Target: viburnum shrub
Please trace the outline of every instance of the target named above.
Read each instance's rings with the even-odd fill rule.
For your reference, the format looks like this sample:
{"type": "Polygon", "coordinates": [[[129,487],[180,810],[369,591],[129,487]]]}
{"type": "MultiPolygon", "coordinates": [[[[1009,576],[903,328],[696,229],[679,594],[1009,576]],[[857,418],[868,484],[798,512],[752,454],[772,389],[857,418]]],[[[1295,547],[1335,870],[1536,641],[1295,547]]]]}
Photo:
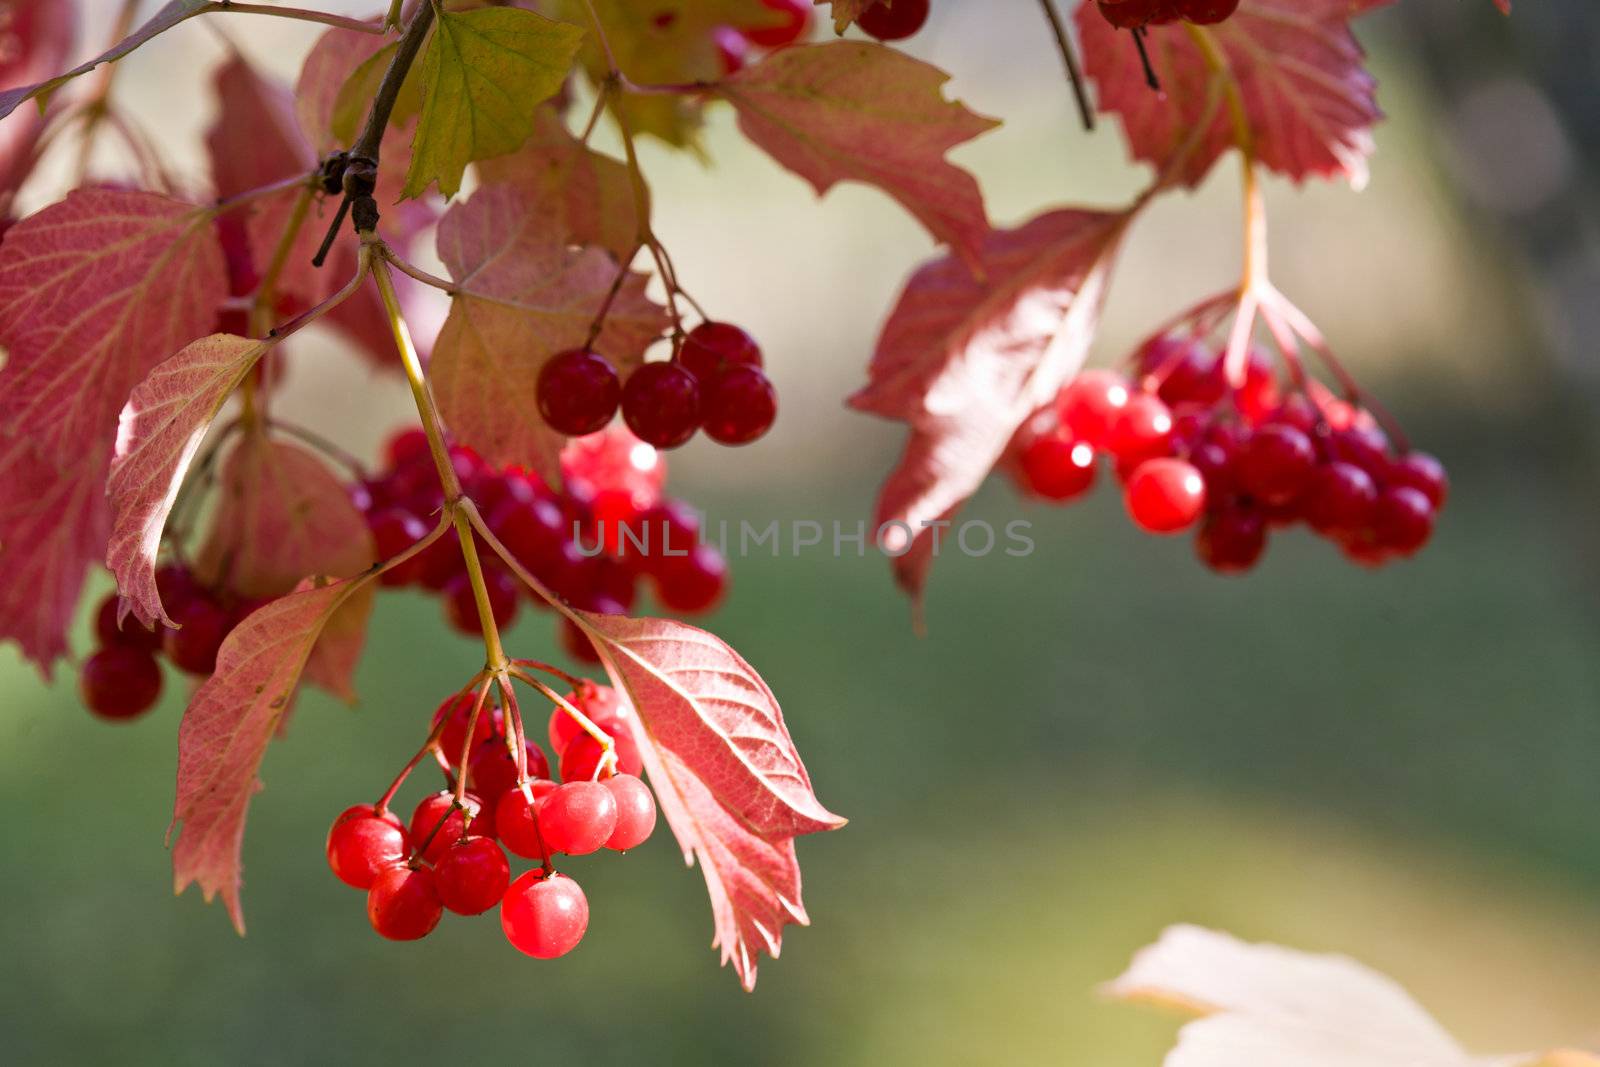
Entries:
{"type": "Polygon", "coordinates": [[[852,407],[906,423],[911,437],[877,504],[898,581],[919,599],[944,526],[998,465],[1033,495],[1063,503],[1115,478],[1137,526],[1159,534],[1193,530],[1201,560],[1224,573],[1253,567],[1271,530],[1301,522],[1368,565],[1418,552],[1446,499],[1446,474],[1343,369],[1320,332],[1269,280],[1262,176],[1363,178],[1378,108],[1348,20],[1388,0],[1087,0],[1076,7],[1077,44],[1051,0],[1040,3],[1091,129],[1090,85],[1154,176],[1124,207],[1052,208],[1013,228],[991,225],[977,181],[945,153],[997,125],[945,96],[942,71],[899,50],[947,0],[819,0],[842,39],[822,42],[807,0],[397,0],[372,20],[273,4],[171,0],[136,27],[133,2],[93,30],[108,50],[74,68],[79,10],[63,0],[4,0],[0,9],[0,632],[47,672],[62,658],[90,567],[103,560],[115,581],[78,672],[85,705],[103,719],[135,719],[157,703],[167,664],[196,683],[180,727],[173,858],[177,885],[221,896],[239,929],[243,825],[263,757],[306,681],[347,699],[377,592],[407,586],[435,593],[450,626],[483,642],[484,660],[437,708],[396,715],[411,755],[389,786],[353,796],[326,836],[333,876],[366,894],[372,928],[398,941],[428,936],[446,913],[498,913],[509,943],[536,958],[563,956],[585,936],[590,908],[566,858],[629,850],[650,839],[658,807],[686,856],[703,864],[719,947],[748,988],[789,923],[806,923],[794,838],[844,824],[818,801],[774,695],[753,668],[716,636],[671,618],[634,617],[642,591],[669,615],[705,613],[725,595],[728,568],[685,503],[665,496],[663,452],[697,439],[743,447],[768,433],[781,407],[760,340],[692,294],[655,229],[639,138],[696,151],[703,114],[728,105],[747,141],[824,192],[843,180],[876,185],[949,250],[914,273],[889,316],[852,407]],[[1155,328],[1135,353],[1083,370],[1122,241],[1154,200],[1199,183],[1227,155],[1243,172],[1243,277],[1155,328]],[[210,174],[175,174],[114,93],[114,63],[153,38],[201,16],[290,18],[324,25],[293,86],[280,85],[233,50],[211,78],[217,115],[206,136],[210,174]],[[371,470],[286,412],[279,385],[309,324],[328,326],[377,368],[404,376],[418,412],[371,470]],[[557,644],[605,676],[587,679],[507,648],[501,632],[529,607],[551,612],[557,644]],[[17,219],[16,195],[41,159],[71,142],[79,162],[75,189],[17,219]],[[133,165],[109,176],[87,167],[98,137],[121,140],[133,165]],[[423,765],[438,767],[443,787],[393,806],[423,765]],[[441,328],[413,338],[427,296],[450,305],[441,328]],[[590,147],[604,118],[620,131],[622,160],[590,147]],[[447,277],[412,262],[430,233],[447,277]],[[526,729],[549,709],[548,750],[526,729]]]}

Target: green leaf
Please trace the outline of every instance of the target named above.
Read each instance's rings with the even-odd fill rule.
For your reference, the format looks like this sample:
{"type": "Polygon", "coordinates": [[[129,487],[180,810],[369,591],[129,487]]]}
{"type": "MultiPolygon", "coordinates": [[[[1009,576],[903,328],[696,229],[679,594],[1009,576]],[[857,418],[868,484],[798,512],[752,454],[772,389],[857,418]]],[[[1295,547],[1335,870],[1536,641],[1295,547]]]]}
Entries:
{"type": "Polygon", "coordinates": [[[422,109],[403,197],[418,197],[435,180],[446,197],[458,192],[467,163],[513,152],[532,134],[536,106],[558,92],[584,38],[582,29],[515,8],[486,8],[462,12],[443,12],[422,63],[422,109]]]}

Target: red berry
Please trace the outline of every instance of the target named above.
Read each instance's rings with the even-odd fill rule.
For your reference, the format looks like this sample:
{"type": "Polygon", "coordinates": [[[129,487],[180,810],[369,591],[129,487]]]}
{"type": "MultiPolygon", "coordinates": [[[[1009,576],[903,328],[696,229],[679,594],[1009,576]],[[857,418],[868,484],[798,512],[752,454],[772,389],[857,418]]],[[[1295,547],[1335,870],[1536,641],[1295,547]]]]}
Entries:
{"type": "MultiPolygon", "coordinates": [[[[597,722],[623,718],[626,714],[619,694],[614,688],[582,679],[575,690],[566,694],[565,699],[592,721],[597,722]]],[[[558,706],[552,713],[547,727],[552,749],[559,757],[571,741],[585,732],[573,717],[558,706]]]]}
{"type": "MultiPolygon", "coordinates": [[[[469,786],[482,798],[497,798],[517,783],[517,761],[508,749],[505,737],[495,736],[478,744],[469,762],[469,786]]],[[[526,754],[525,759],[527,775],[531,778],[550,778],[549,763],[544,751],[531,740],[525,739],[526,754]]]]}
{"type": "Polygon", "coordinates": [[[1125,491],[1125,505],[1134,522],[1148,532],[1160,534],[1176,533],[1192,525],[1202,512],[1206,497],[1206,486],[1198,470],[1185,461],[1167,458],[1145,460],[1130,476],[1125,491]]]}
{"type": "Polygon", "coordinates": [[[158,700],[162,686],[162,672],[151,651],[126,645],[113,645],[102,649],[85,661],[80,675],[80,696],[88,710],[100,718],[117,721],[134,719],[148,712],[158,700]]]}
{"type": "Polygon", "coordinates": [[[423,859],[434,864],[452,844],[468,835],[469,829],[467,815],[473,815],[471,833],[490,836],[482,832],[493,828],[479,826],[478,815],[483,809],[482,801],[470,792],[464,796],[465,810],[454,810],[454,795],[447,790],[425,797],[415,810],[409,826],[410,839],[414,847],[422,849],[423,859]]]}
{"type": "Polygon", "coordinates": [[[1173,421],[1170,410],[1160,398],[1148,393],[1139,393],[1130,397],[1112,423],[1108,448],[1120,463],[1136,465],[1138,461],[1170,454],[1173,421]]]}
{"type": "Polygon", "coordinates": [[[911,37],[921,29],[928,17],[930,5],[929,0],[879,0],[857,17],[857,24],[866,34],[880,41],[897,41],[911,37]]]}
{"type": "Polygon", "coordinates": [[[326,855],[331,870],[344,883],[358,889],[370,889],[379,874],[387,868],[405,863],[410,844],[399,818],[387,810],[380,812],[371,805],[358,805],[348,809],[337,818],[330,829],[326,842],[326,855]]]}
{"type": "Polygon", "coordinates": [[[666,558],[656,573],[656,595],[662,605],[672,612],[683,614],[699,614],[711,610],[724,594],[727,584],[727,564],[718,549],[707,541],[696,544],[687,557],[666,558]]]}
{"type": "Polygon", "coordinates": [[[1263,421],[1278,408],[1279,390],[1270,359],[1258,349],[1250,348],[1247,353],[1243,383],[1234,391],[1234,404],[1247,423],[1254,425],[1263,421]]]}
{"type": "Polygon", "coordinates": [[[436,884],[434,872],[428,869],[399,866],[386,869],[378,875],[370,888],[368,898],[368,918],[373,928],[381,937],[398,941],[418,940],[430,934],[440,920],[443,908],[436,884]]]}
{"type": "Polygon", "coordinates": [[[1226,392],[1226,382],[1215,354],[1197,339],[1165,334],[1149,342],[1140,353],[1140,372],[1154,380],[1157,394],[1165,403],[1174,406],[1187,403],[1210,407],[1221,401],[1226,392]]]}
{"type": "MultiPolygon", "coordinates": [[[[447,618],[453,627],[465,636],[481,636],[483,629],[474,591],[468,574],[458,574],[446,585],[444,592],[447,618]]],[[[518,585],[508,574],[496,568],[484,568],[483,573],[484,584],[495,625],[502,630],[510,626],[516,616],[518,607],[518,585]]]]}
{"type": "Polygon", "coordinates": [[[425,432],[420,427],[410,427],[397,432],[389,439],[384,448],[384,458],[391,469],[402,468],[413,464],[422,465],[430,462],[430,446],[425,432]]]}
{"type": "Polygon", "coordinates": [[[1270,505],[1288,504],[1298,498],[1305,489],[1316,465],[1316,453],[1309,436],[1293,426],[1274,423],[1259,428],[1243,444],[1236,465],[1239,484],[1244,491],[1270,505]]]}
{"type": "Polygon", "coordinates": [[[812,9],[811,0],[762,0],[763,6],[782,15],[782,20],[774,23],[769,20],[765,26],[742,28],[744,33],[752,42],[765,48],[777,48],[792,44],[806,36],[810,28],[812,9]]]}
{"type": "Polygon", "coordinates": [[[478,915],[499,904],[510,882],[510,866],[504,850],[488,837],[475,836],[461,841],[448,848],[436,867],[436,881],[438,894],[443,906],[458,914],[478,915]]]}
{"type": "Polygon", "coordinates": [[[1435,510],[1442,508],[1448,496],[1448,476],[1442,463],[1430,454],[1413,450],[1396,460],[1388,468],[1385,479],[1388,485],[1409,487],[1423,494],[1435,510]]]}
{"type": "Polygon", "coordinates": [[[644,364],[632,373],[624,388],[621,402],[624,419],[628,427],[641,440],[657,448],[670,449],[686,443],[700,426],[702,407],[700,386],[695,376],[677,363],[658,362],[644,364]]]}
{"type": "Polygon", "coordinates": [[[1227,508],[1208,515],[1196,537],[1196,552],[1203,564],[1217,572],[1227,574],[1243,573],[1254,567],[1265,550],[1267,538],[1266,524],[1260,515],[1252,511],[1236,508],[1227,508]]]}
{"type": "Polygon", "coordinates": [[[615,829],[617,817],[616,801],[611,792],[596,781],[573,781],[560,786],[538,804],[536,811],[541,836],[549,848],[572,855],[586,855],[602,848],[615,829]]]}
{"type": "Polygon", "coordinates": [[[566,436],[582,436],[602,430],[615,415],[621,398],[621,383],[611,365],[601,356],[593,351],[575,349],[555,354],[543,366],[537,379],[537,400],[540,412],[551,428],[566,436]]]}
{"type": "MultiPolygon", "coordinates": [[[[598,740],[585,733],[573,739],[559,756],[562,781],[586,781],[594,778],[605,749],[598,740]]],[[[612,736],[616,759],[616,773],[637,774],[642,770],[642,760],[636,743],[626,725],[615,719],[596,720],[596,725],[612,736]]]]}
{"type": "Polygon", "coordinates": [[[1376,485],[1370,475],[1358,465],[1335,460],[1317,468],[1301,502],[1301,513],[1314,530],[1326,536],[1339,537],[1358,531],[1370,525],[1378,493],[1376,485]]]}
{"type": "Polygon", "coordinates": [[[1328,457],[1360,467],[1376,481],[1387,476],[1391,466],[1388,454],[1388,440],[1380,429],[1355,426],[1336,430],[1324,440],[1328,457]]]}
{"type": "Polygon", "coordinates": [[[233,616],[209,598],[197,597],[168,614],[179,627],[165,631],[163,646],[168,659],[182,670],[195,675],[208,675],[215,670],[217,654],[233,625],[233,616]]]}
{"type": "Polygon", "coordinates": [[[153,652],[162,648],[163,636],[160,630],[147,629],[130,614],[126,620],[119,622],[120,608],[120,597],[113,592],[104,599],[97,610],[95,628],[97,638],[102,646],[124,646],[153,652]]]}
{"type": "Polygon", "coordinates": [[[1239,0],[1175,0],[1175,5],[1181,17],[1191,22],[1203,25],[1216,24],[1226,20],[1236,11],[1239,5],[1239,0]]]}
{"type": "Polygon", "coordinates": [[[542,858],[546,851],[540,836],[536,812],[539,801],[557,788],[556,783],[543,779],[535,779],[526,788],[514,787],[501,795],[494,805],[495,831],[505,847],[514,854],[528,858],[542,858]]]}
{"type": "Polygon", "coordinates": [[[1377,543],[1385,549],[1398,555],[1409,556],[1422,548],[1431,537],[1434,523],[1434,510],[1428,499],[1421,491],[1405,486],[1386,488],[1379,496],[1374,514],[1372,529],[1377,543]]]}
{"type": "MultiPolygon", "coordinates": [[[[411,513],[399,508],[389,508],[373,515],[368,521],[378,560],[383,561],[395,558],[424,537],[429,531],[427,524],[411,513]]],[[[420,554],[386,571],[380,577],[381,584],[391,587],[405,586],[420,580],[422,573],[422,559],[420,554]]]]}
{"type": "Polygon", "coordinates": [[[600,656],[583,631],[570,620],[563,616],[558,620],[557,633],[562,649],[573,659],[578,662],[593,665],[601,664],[600,656]]]}
{"type": "Polygon", "coordinates": [[[1121,29],[1135,29],[1160,20],[1166,14],[1169,0],[1098,0],[1098,9],[1107,22],[1114,27],[1121,29]]]}
{"type": "Polygon", "coordinates": [[[488,520],[491,531],[523,566],[537,573],[545,571],[561,557],[561,550],[572,532],[557,503],[543,497],[523,501],[514,497],[501,501],[488,520]]]}
{"type": "Polygon", "coordinates": [[[587,928],[589,911],[583,892],[575,881],[559,873],[546,876],[542,870],[534,870],[519,876],[507,890],[501,905],[502,927],[509,942],[521,952],[538,959],[553,959],[567,954],[579,944],[587,928]]]}
{"type": "Polygon", "coordinates": [[[612,795],[617,807],[616,825],[604,846],[612,851],[624,851],[638,846],[650,837],[656,823],[656,805],[649,789],[639,778],[632,774],[618,774],[601,783],[612,795]]]}
{"type": "Polygon", "coordinates": [[[1092,369],[1082,372],[1061,391],[1057,403],[1061,422],[1078,439],[1097,449],[1109,445],[1112,426],[1118,414],[1129,402],[1130,394],[1127,383],[1121,376],[1109,370],[1092,369]]]}
{"type": "MultiPolygon", "coordinates": [[[[449,714],[450,720],[438,738],[439,748],[453,766],[466,744],[466,732],[477,698],[476,692],[469,691],[449,697],[438,706],[430,721],[430,727],[436,727],[449,714]]],[[[502,713],[492,702],[486,701],[473,727],[473,747],[475,748],[499,732],[502,713]]]]}
{"type": "Polygon", "coordinates": [[[1072,437],[1063,427],[1031,439],[1022,451],[1019,460],[1025,488],[1035,495],[1048,500],[1064,502],[1083,495],[1093,486],[1096,477],[1095,452],[1089,445],[1072,437]]]}
{"type": "Polygon", "coordinates": [[[711,439],[725,445],[743,445],[753,442],[767,433],[775,421],[777,412],[777,395],[774,386],[759,367],[741,365],[727,367],[713,379],[705,398],[704,430],[711,439]]]}
{"type": "Polygon", "coordinates": [[[683,344],[674,359],[704,383],[711,381],[728,365],[748,365],[760,368],[763,364],[762,352],[758,345],[746,331],[732,324],[708,320],[694,327],[686,336],[683,344]]]}
{"type": "Polygon", "coordinates": [[[668,565],[671,560],[687,558],[698,540],[700,531],[700,519],[693,509],[681,501],[667,500],[641,514],[636,525],[643,536],[644,557],[640,564],[646,573],[657,574],[668,565]]]}

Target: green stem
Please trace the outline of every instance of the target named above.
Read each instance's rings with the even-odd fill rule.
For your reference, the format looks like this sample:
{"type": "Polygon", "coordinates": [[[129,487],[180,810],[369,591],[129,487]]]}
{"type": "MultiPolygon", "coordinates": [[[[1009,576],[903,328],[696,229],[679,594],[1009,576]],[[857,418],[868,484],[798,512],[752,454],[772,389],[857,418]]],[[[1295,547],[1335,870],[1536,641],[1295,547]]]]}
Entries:
{"type": "Polygon", "coordinates": [[[482,629],[486,652],[486,668],[492,672],[503,672],[509,665],[495,620],[472,525],[477,508],[465,496],[444,438],[436,403],[401,311],[387,260],[374,254],[373,271],[445,496],[445,507],[457,532],[482,629]]]}

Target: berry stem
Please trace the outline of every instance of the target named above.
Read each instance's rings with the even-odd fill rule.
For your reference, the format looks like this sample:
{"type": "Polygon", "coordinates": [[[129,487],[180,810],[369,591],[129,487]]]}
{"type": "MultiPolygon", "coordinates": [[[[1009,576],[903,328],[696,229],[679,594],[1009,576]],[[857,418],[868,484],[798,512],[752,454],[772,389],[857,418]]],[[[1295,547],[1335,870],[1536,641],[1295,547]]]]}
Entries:
{"type": "MultiPolygon", "coordinates": [[[[265,337],[271,329],[276,297],[276,288],[293,246],[307,217],[314,191],[308,183],[297,196],[288,221],[276,244],[269,262],[260,278],[249,305],[247,322],[251,337],[265,337]]],[[[257,376],[253,373],[245,377],[241,390],[241,419],[249,429],[257,428],[265,417],[264,404],[257,403],[257,376]]]]}
{"type": "Polygon", "coordinates": [[[534,669],[550,675],[575,688],[581,683],[582,679],[544,662],[530,659],[514,659],[512,662],[514,666],[534,669]]]}
{"type": "MultiPolygon", "coordinates": [[[[467,772],[476,734],[477,725],[490,691],[500,676],[479,674],[482,681],[467,722],[460,757],[455,766],[459,769],[454,786],[454,807],[462,808],[466,790],[467,772]]],[[[443,718],[447,720],[451,717],[447,715],[443,718]]]]}
{"type": "Polygon", "coordinates": [[[519,671],[513,668],[510,674],[539,692],[569,716],[585,732],[603,747],[604,753],[597,766],[615,766],[616,759],[614,738],[565,698],[541,681],[524,671],[519,671]]]}
{"type": "MultiPolygon", "coordinates": [[[[486,652],[486,668],[493,672],[503,671],[509,663],[502,646],[473,532],[473,525],[483,523],[470,499],[466,498],[444,439],[436,404],[418,355],[401,311],[387,260],[376,252],[373,272],[445,496],[445,509],[455,527],[480,620],[486,652]]],[[[383,248],[375,239],[369,248],[383,248]]]]}
{"type": "Polygon", "coordinates": [[[1076,102],[1084,130],[1091,133],[1095,128],[1094,112],[1089,102],[1074,47],[1065,25],[1051,0],[1039,0],[1046,19],[1050,26],[1063,62],[1076,102]]]}
{"type": "MultiPolygon", "coordinates": [[[[438,741],[449,721],[450,716],[441,716],[439,722],[434,724],[425,742],[404,766],[374,807],[380,812],[387,810],[393,799],[409,776],[427,755],[436,748],[438,741]]],[[[479,677],[458,693],[465,693],[478,683],[479,677]]]]}

